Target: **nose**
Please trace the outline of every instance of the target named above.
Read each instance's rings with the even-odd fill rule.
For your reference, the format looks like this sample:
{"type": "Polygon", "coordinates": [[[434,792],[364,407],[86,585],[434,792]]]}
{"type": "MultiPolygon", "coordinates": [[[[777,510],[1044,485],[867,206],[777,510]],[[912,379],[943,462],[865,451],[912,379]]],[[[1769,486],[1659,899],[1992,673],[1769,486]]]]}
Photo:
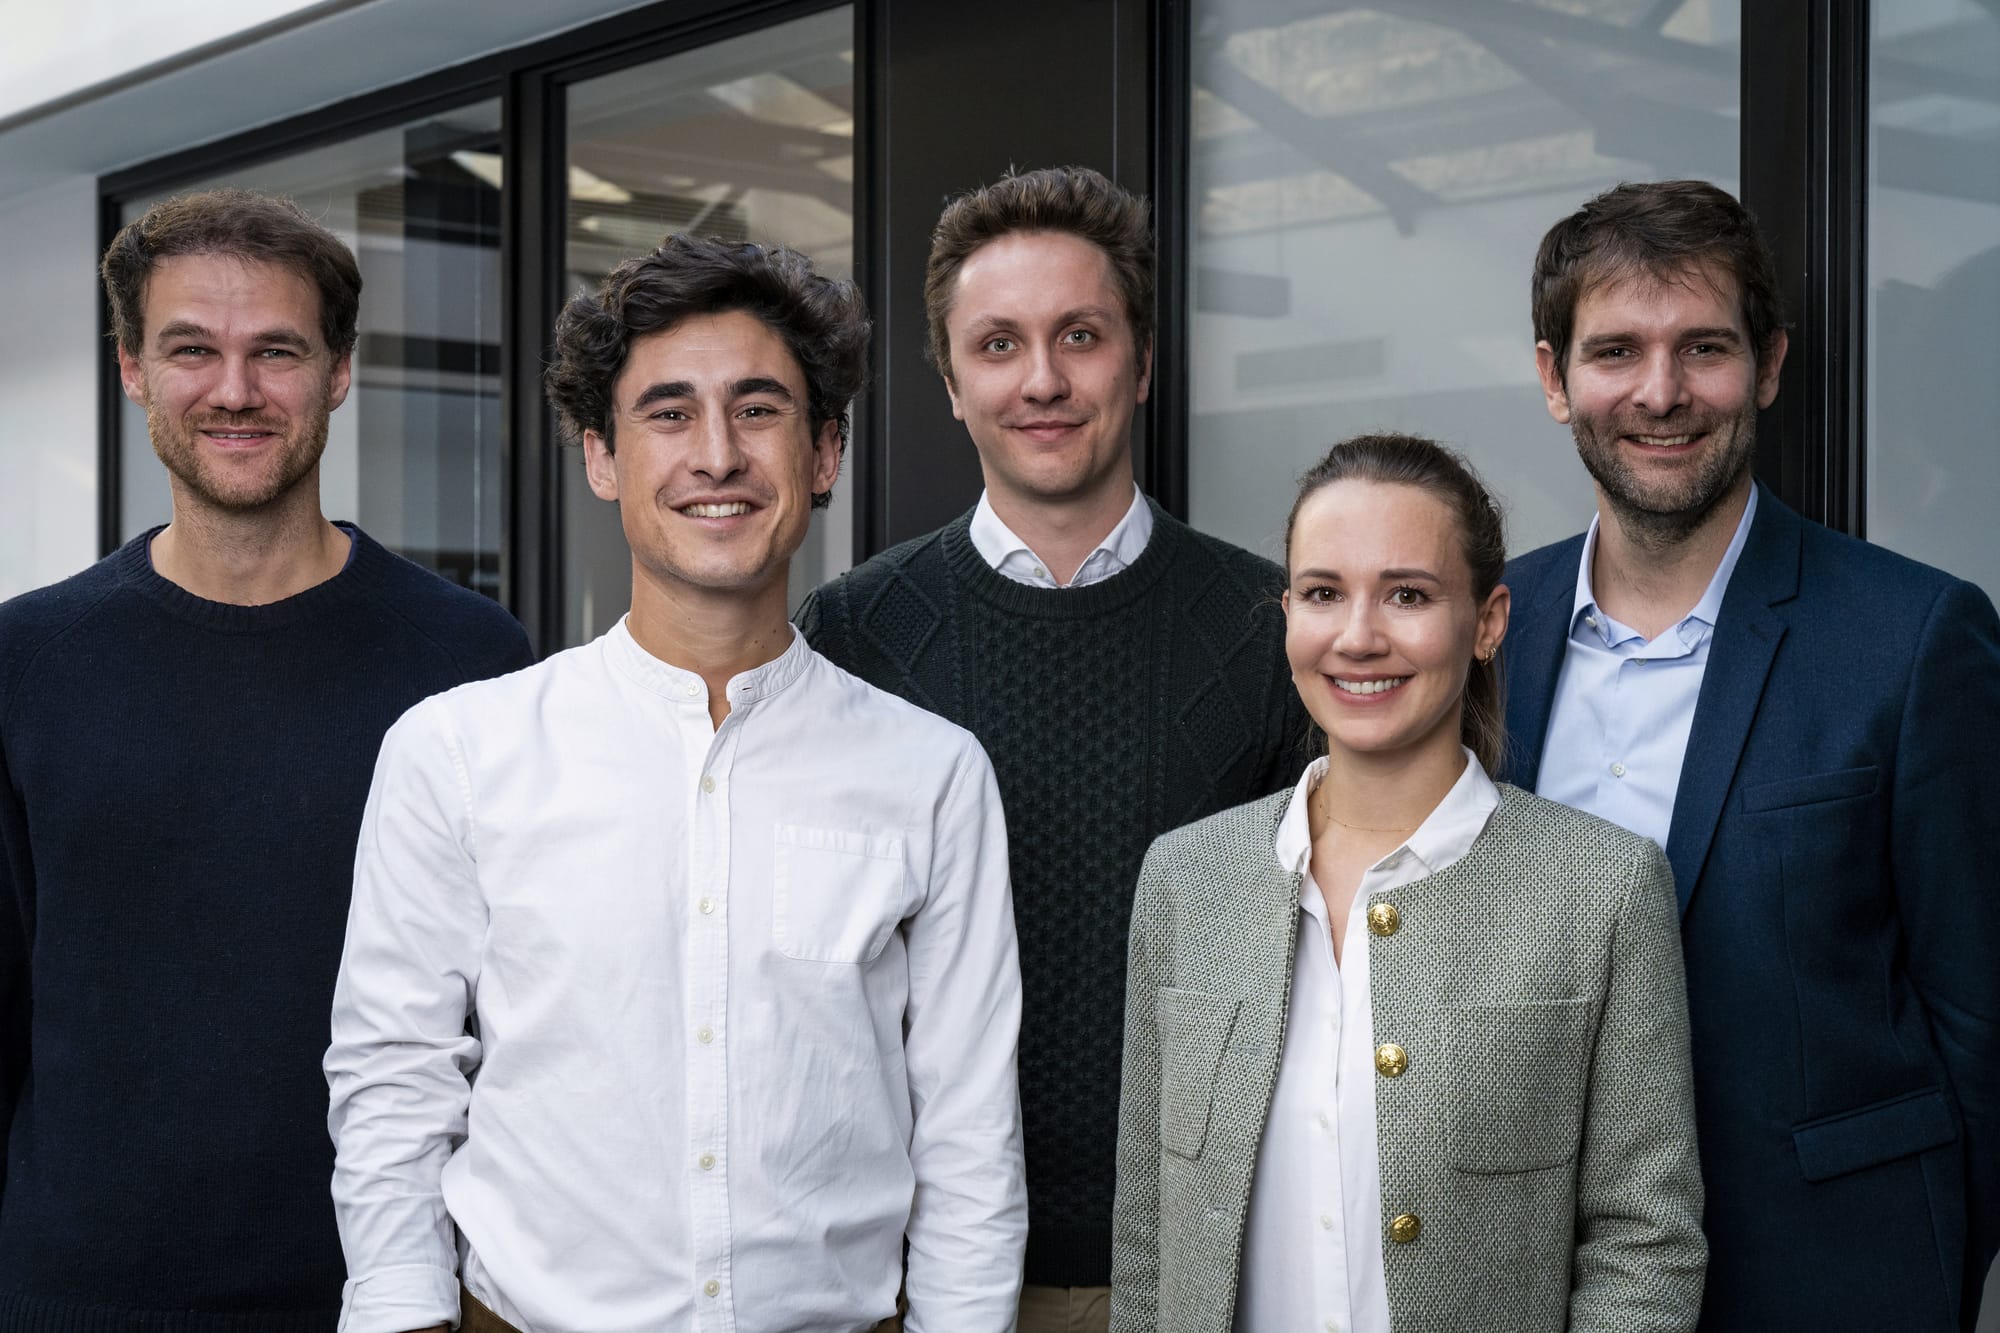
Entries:
{"type": "Polygon", "coordinates": [[[1378,655],[1384,650],[1382,629],[1378,607],[1369,599],[1364,597],[1352,600],[1346,604],[1345,613],[1335,632],[1333,646],[1341,655],[1353,658],[1362,658],[1378,655]]]}
{"type": "Polygon", "coordinates": [[[1655,416],[1664,416],[1691,401],[1680,359],[1671,350],[1660,350],[1649,354],[1634,398],[1635,406],[1655,416]]]}
{"type": "Polygon", "coordinates": [[[1053,349],[1045,345],[1028,349],[1027,374],[1021,389],[1023,397],[1033,402],[1044,403],[1059,401],[1068,395],[1067,377],[1053,349]]]}
{"type": "Polygon", "coordinates": [[[208,401],[218,409],[234,413],[253,411],[263,406],[264,400],[259,381],[259,366],[249,356],[218,356],[218,371],[210,386],[208,401]]]}
{"type": "Polygon", "coordinates": [[[725,481],[744,469],[744,454],[736,434],[732,417],[727,412],[705,414],[695,432],[688,463],[690,470],[714,482],[725,481]]]}

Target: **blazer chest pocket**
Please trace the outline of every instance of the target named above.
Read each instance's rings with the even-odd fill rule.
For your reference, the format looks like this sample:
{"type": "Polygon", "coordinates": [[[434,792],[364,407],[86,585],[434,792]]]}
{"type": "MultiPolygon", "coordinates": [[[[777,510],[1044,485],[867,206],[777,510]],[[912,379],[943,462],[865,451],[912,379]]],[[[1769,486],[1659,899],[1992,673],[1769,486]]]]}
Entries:
{"type": "Polygon", "coordinates": [[[1162,1147],[1187,1160],[1200,1156],[1211,1115],[1217,1071],[1234,1028],[1241,1000],[1188,989],[1162,986],[1156,996],[1162,1067],[1160,1116],[1162,1147]]]}
{"type": "Polygon", "coordinates": [[[783,825],[776,828],[773,852],[773,933],[775,946],[787,957],[807,961],[850,964],[868,963],[878,956],[904,915],[906,886],[901,839],[840,830],[783,825]]]}
{"type": "Polygon", "coordinates": [[[1860,767],[1796,776],[1744,787],[1740,797],[1744,813],[1757,813],[1832,802],[1873,794],[1877,790],[1879,778],[1877,766],[1869,765],[1860,767]]]}
{"type": "Polygon", "coordinates": [[[1454,1007],[1446,1012],[1446,1057],[1449,1071],[1448,1138],[1452,1164],[1460,1170],[1482,1174],[1518,1173],[1556,1166],[1575,1157],[1590,1063],[1594,1014],[1592,1005],[1582,998],[1558,1002],[1454,1007]]]}

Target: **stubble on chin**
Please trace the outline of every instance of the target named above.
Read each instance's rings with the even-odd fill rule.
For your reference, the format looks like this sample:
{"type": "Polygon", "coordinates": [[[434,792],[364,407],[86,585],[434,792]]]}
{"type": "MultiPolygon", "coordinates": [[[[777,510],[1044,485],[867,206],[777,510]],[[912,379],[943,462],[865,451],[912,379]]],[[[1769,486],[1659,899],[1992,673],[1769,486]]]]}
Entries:
{"type": "MultiPolygon", "coordinates": [[[[1732,419],[1705,425],[1690,422],[1688,429],[1729,430],[1729,443],[1694,463],[1688,476],[1676,484],[1646,483],[1621,455],[1620,434],[1615,423],[1600,431],[1579,417],[1570,423],[1577,452],[1628,539],[1640,549],[1664,553],[1678,547],[1700,529],[1752,471],[1755,457],[1755,408],[1732,419]]],[[[1652,423],[1654,429],[1679,423],[1652,423]]]]}

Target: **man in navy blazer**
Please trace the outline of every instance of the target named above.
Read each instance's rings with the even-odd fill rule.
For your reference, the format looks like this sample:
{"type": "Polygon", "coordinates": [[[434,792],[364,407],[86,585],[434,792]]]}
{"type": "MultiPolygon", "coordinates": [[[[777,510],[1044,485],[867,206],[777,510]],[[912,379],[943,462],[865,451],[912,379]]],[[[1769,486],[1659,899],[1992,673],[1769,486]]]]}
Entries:
{"type": "Polygon", "coordinates": [[[1560,223],[1543,240],[1532,283],[1538,366],[1551,415],[1568,426],[1597,487],[1598,513],[1588,533],[1517,558],[1506,573],[1515,608],[1507,646],[1512,781],[1654,836],[1669,854],[1681,903],[1710,1255],[1703,1333],[1847,1330],[1970,1331],[2000,1231],[2000,623],[1987,596],[1964,581],[1806,521],[1752,481],[1756,412],[1774,399],[1787,343],[1773,265],[1752,219],[1732,197],[1701,181],[1618,186],[1560,223]]]}

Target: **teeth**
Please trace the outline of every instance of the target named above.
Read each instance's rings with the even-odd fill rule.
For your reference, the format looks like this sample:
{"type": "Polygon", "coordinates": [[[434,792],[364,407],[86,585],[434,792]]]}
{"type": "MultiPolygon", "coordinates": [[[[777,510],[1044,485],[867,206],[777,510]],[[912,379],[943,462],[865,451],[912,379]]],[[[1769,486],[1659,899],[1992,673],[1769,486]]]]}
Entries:
{"type": "Polygon", "coordinates": [[[1657,436],[1639,435],[1632,437],[1643,443],[1654,447],[1676,447],[1692,442],[1696,437],[1693,433],[1673,436],[1657,436]]]}
{"type": "Polygon", "coordinates": [[[1334,684],[1344,692],[1360,695],[1378,694],[1399,687],[1410,678],[1400,678],[1359,682],[1351,682],[1334,677],[1334,684]]]}
{"type": "Polygon", "coordinates": [[[693,504],[684,507],[681,512],[687,516],[711,518],[733,516],[747,513],[750,507],[745,501],[726,504],[693,504]]]}

